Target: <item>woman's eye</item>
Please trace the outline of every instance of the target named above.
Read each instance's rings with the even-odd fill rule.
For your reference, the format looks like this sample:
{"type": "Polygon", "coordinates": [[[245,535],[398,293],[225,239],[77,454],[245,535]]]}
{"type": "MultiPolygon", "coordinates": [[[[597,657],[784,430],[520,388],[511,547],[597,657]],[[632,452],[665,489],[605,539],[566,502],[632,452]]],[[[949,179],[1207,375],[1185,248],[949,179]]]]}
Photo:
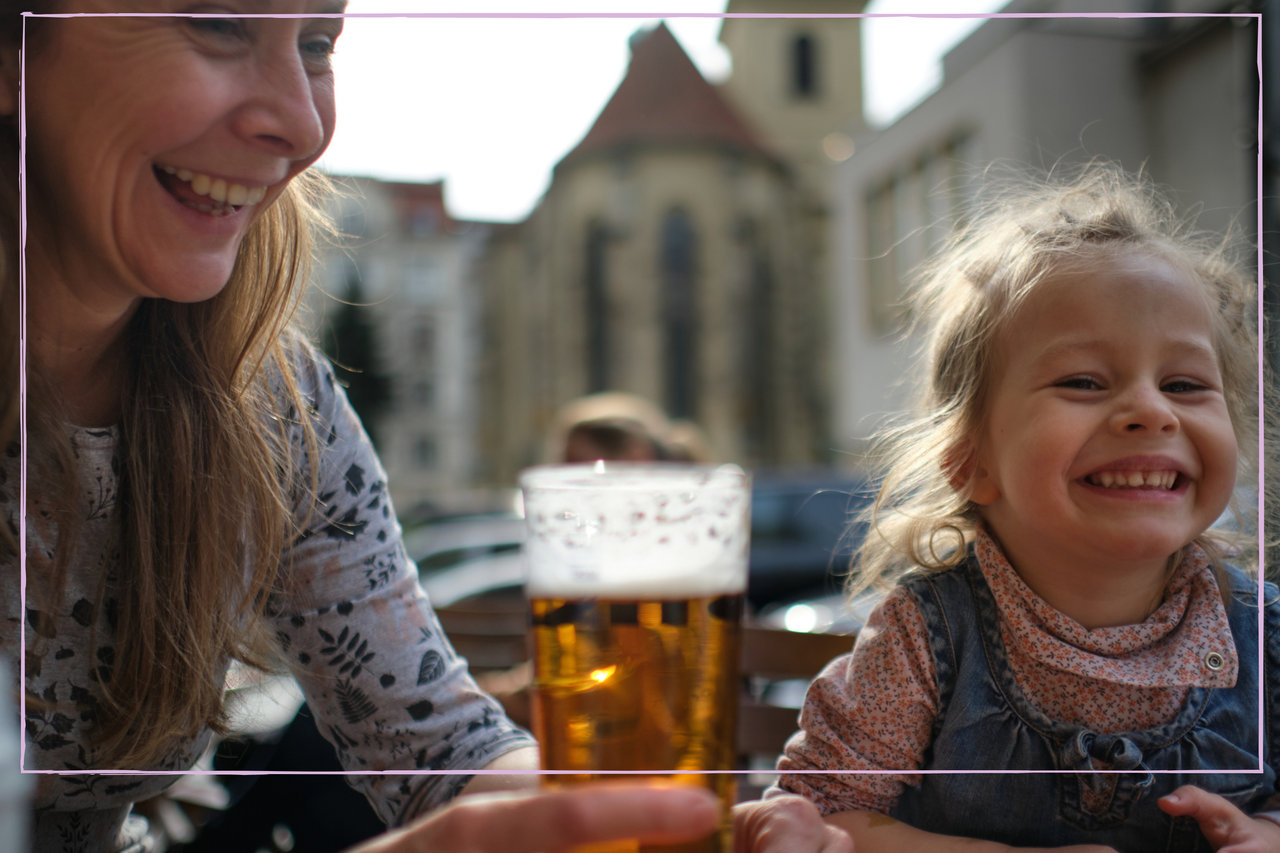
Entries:
{"type": "Polygon", "coordinates": [[[305,57],[309,60],[320,63],[327,64],[337,48],[334,41],[328,34],[309,38],[300,44],[300,48],[305,57]]]}
{"type": "Polygon", "coordinates": [[[243,21],[233,18],[216,18],[194,17],[189,20],[193,29],[212,35],[230,37],[238,37],[243,31],[243,21]]]}

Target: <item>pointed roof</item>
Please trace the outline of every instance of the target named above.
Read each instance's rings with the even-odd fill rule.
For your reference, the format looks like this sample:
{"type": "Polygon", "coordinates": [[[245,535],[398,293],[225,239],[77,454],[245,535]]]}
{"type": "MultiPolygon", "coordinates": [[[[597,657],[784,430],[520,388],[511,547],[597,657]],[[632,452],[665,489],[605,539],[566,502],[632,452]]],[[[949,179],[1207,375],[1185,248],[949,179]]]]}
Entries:
{"type": "Polygon", "coordinates": [[[650,143],[696,143],[731,147],[746,152],[772,157],[714,87],[703,78],[663,22],[648,33],[634,36],[632,42],[633,55],[625,77],[582,141],[559,162],[557,168],[614,147],[650,143]]]}

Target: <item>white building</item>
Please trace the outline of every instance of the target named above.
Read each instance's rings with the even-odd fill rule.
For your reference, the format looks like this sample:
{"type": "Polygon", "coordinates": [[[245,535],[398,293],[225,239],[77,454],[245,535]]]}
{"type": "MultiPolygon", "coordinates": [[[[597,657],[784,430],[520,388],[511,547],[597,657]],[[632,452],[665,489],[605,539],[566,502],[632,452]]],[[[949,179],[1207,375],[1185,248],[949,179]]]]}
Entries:
{"type": "MultiPolygon", "coordinates": [[[[1172,192],[1181,209],[1202,203],[1199,226],[1218,231],[1237,221],[1250,239],[1256,238],[1257,20],[1249,17],[1071,18],[995,18],[987,21],[945,57],[941,89],[889,127],[876,132],[850,127],[857,153],[833,168],[832,262],[834,267],[833,435],[839,448],[857,456],[887,417],[906,409],[917,343],[899,336],[904,279],[963,211],[966,194],[978,187],[980,170],[993,161],[1042,169],[1099,158],[1116,161],[1132,172],[1141,169],[1172,192]]],[[[1235,11],[1232,3],[1213,0],[1117,0],[1104,6],[1110,12],[1218,13],[1235,11]]],[[[1076,13],[1100,9],[1097,0],[1014,0],[1004,12],[1076,13]]]]}
{"type": "Polygon", "coordinates": [[[374,321],[382,372],[390,377],[392,396],[389,411],[370,428],[377,440],[380,459],[387,470],[389,491],[401,517],[410,519],[434,511],[459,511],[484,498],[471,492],[476,480],[476,374],[480,336],[474,266],[487,238],[488,225],[452,220],[445,208],[442,183],[419,184],[386,182],[368,178],[343,178],[338,181],[347,190],[333,201],[336,219],[346,238],[341,246],[324,250],[310,306],[315,327],[340,306],[352,278],[358,278],[370,318],[374,321]]]}

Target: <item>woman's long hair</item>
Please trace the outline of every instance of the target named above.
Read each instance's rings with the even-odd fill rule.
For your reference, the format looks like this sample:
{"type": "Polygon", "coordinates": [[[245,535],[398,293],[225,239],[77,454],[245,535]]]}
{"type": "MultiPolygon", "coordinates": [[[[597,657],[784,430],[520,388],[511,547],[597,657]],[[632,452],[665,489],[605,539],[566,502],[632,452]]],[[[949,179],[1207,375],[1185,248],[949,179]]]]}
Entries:
{"type": "MultiPolygon", "coordinates": [[[[120,569],[111,595],[119,602],[114,620],[114,662],[92,730],[95,768],[148,768],[207,726],[224,731],[222,700],[226,663],[232,656],[258,666],[269,666],[272,643],[261,621],[267,597],[278,576],[279,560],[297,525],[293,506],[299,475],[289,441],[301,433],[307,453],[315,453],[315,435],[297,387],[291,318],[310,271],[315,235],[329,227],[320,204],[328,180],[310,171],[299,176],[251,228],[240,249],[230,280],[218,297],[193,305],[146,299],[127,326],[127,371],[119,430],[120,486],[117,512],[120,524],[120,569]]],[[[0,358],[4,384],[0,392],[0,447],[17,441],[17,132],[13,122],[4,128],[0,154],[11,166],[0,171],[0,222],[4,251],[0,273],[0,319],[8,345],[0,358]]],[[[44,389],[37,363],[28,368],[28,466],[54,504],[57,518],[75,524],[74,468],[56,394],[44,389]]],[[[61,524],[53,565],[31,585],[45,598],[57,602],[75,538],[61,524]]],[[[19,36],[16,2],[0,10],[0,39],[11,45],[19,36]]],[[[94,613],[101,614],[107,579],[102,577],[94,613]]],[[[15,530],[1,546],[16,553],[15,530]]],[[[91,627],[98,637],[108,628],[100,620],[91,627]]]]}

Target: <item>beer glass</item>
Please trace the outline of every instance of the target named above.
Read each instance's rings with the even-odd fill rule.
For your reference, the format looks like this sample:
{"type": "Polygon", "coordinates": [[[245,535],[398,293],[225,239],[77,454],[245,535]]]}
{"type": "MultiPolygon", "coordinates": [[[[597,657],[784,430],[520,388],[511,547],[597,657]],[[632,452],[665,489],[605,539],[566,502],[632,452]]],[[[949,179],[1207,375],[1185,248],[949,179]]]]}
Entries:
{"type": "Polygon", "coordinates": [[[719,830],[697,843],[671,846],[606,845],[589,850],[731,853],[735,776],[705,772],[734,770],[740,645],[749,540],[750,480],[737,466],[596,463],[592,465],[541,466],[526,470],[521,478],[528,535],[526,543],[533,661],[532,727],[541,748],[543,769],[580,772],[544,776],[546,786],[563,786],[603,780],[635,780],[631,775],[599,775],[597,771],[650,771],[656,784],[699,785],[715,791],[723,804],[719,830]]]}

